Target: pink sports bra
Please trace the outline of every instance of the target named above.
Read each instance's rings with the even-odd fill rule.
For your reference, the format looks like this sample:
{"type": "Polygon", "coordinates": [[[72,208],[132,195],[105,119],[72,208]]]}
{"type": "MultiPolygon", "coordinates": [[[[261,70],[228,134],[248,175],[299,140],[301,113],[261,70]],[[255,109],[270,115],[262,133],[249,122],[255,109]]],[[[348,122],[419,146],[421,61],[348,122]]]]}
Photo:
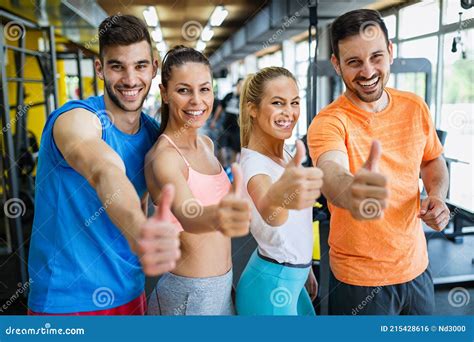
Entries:
{"type": "MultiPolygon", "coordinates": [[[[195,218],[202,214],[203,207],[206,206],[218,204],[225,195],[229,192],[231,185],[229,179],[222,166],[220,173],[213,175],[204,174],[196,171],[192,168],[187,160],[173,141],[165,134],[161,134],[177,151],[183,159],[188,169],[188,176],[187,183],[194,197],[195,198],[186,200],[183,204],[183,214],[190,218],[195,218]]],[[[182,226],[174,215],[172,215],[172,222],[178,225],[181,230],[183,230],[182,226]]]]}

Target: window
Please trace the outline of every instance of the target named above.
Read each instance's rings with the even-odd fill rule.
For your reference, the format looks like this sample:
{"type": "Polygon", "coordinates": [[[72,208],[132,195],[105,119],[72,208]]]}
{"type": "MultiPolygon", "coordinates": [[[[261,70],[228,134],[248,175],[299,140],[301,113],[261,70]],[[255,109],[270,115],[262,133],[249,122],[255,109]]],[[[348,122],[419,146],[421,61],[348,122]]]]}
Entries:
{"type": "Polygon", "coordinates": [[[257,63],[259,69],[266,68],[264,67],[277,66],[282,67],[283,65],[283,61],[281,49],[271,54],[268,54],[258,58],[257,63]]]}
{"type": "Polygon", "coordinates": [[[440,14],[439,5],[439,0],[431,0],[429,1],[424,1],[401,9],[399,13],[400,23],[400,38],[409,38],[433,32],[437,31],[439,28],[439,21],[438,19],[440,14]],[[429,20],[424,20],[420,24],[420,18],[429,18],[429,20]]]}
{"type": "Polygon", "coordinates": [[[451,1],[447,0],[449,1],[444,1],[444,12],[443,24],[448,24],[457,23],[459,20],[459,12],[462,12],[462,21],[474,18],[474,8],[470,8],[469,10],[463,9],[460,4],[460,0],[456,1],[451,1]]]}
{"type": "Polygon", "coordinates": [[[396,37],[396,16],[394,15],[390,15],[388,16],[383,18],[384,21],[388,31],[389,39],[392,39],[396,37]]]}
{"type": "MultiPolygon", "coordinates": [[[[310,56],[308,40],[305,40],[300,42],[295,45],[296,56],[295,75],[297,79],[300,92],[300,116],[297,124],[293,133],[292,139],[289,141],[292,142],[297,138],[302,138],[307,132],[307,128],[308,124],[307,119],[307,98],[306,94],[307,84],[307,79],[309,63],[309,54],[310,56]]],[[[314,58],[314,54],[315,50],[313,41],[313,47],[311,50],[311,58],[314,58]]]]}
{"type": "MultiPolygon", "coordinates": [[[[421,73],[403,74],[398,75],[398,89],[413,92],[423,98],[425,97],[425,91],[429,91],[433,94],[436,87],[436,76],[437,54],[438,36],[431,37],[422,39],[412,40],[400,44],[399,58],[426,58],[431,62],[432,68],[432,89],[426,89],[426,82],[425,75],[421,73]]],[[[432,101],[431,106],[434,115],[434,101],[432,101]]]]}
{"type": "Polygon", "coordinates": [[[474,51],[471,44],[466,43],[474,40],[474,29],[463,32],[462,38],[466,48],[466,56],[464,60],[459,49],[457,53],[451,52],[452,41],[457,32],[444,35],[444,47],[443,56],[444,60],[443,75],[443,93],[440,114],[440,129],[447,132],[445,148],[445,157],[453,159],[450,164],[451,179],[450,200],[455,204],[474,211],[474,205],[472,195],[473,188],[474,160],[474,67],[473,59],[474,51]]]}

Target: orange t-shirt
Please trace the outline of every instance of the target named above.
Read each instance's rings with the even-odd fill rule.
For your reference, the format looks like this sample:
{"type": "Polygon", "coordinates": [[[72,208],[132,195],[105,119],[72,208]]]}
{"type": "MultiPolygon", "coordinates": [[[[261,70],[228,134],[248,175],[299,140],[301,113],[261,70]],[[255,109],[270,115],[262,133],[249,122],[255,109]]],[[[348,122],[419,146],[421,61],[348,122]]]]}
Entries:
{"type": "Polygon", "coordinates": [[[351,174],[355,173],[361,168],[368,156],[373,139],[377,139],[381,142],[382,154],[378,170],[387,177],[390,196],[382,219],[363,221],[354,219],[348,210],[329,204],[331,215],[329,240],[331,268],[336,278],[345,283],[361,286],[380,286],[398,284],[413,280],[427,268],[428,260],[426,241],[418,214],[420,206],[419,177],[421,162],[435,159],[441,155],[442,147],[437,137],[428,108],[422,99],[411,93],[386,88],[389,98],[389,104],[383,111],[376,113],[367,112],[358,108],[343,95],[322,110],[313,120],[308,131],[308,144],[312,160],[316,164],[320,155],[328,151],[337,150],[347,153],[351,174]]]}

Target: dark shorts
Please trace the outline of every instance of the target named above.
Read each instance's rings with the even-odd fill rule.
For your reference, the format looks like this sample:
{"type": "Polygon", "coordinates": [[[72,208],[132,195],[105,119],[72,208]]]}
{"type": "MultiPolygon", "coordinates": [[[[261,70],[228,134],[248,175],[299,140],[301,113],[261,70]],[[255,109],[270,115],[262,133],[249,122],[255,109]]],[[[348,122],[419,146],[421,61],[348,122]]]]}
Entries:
{"type": "Polygon", "coordinates": [[[329,301],[329,315],[433,315],[435,306],[434,287],[432,278],[429,266],[423,273],[411,281],[405,283],[393,285],[374,287],[350,285],[337,280],[331,272],[329,301]]]}

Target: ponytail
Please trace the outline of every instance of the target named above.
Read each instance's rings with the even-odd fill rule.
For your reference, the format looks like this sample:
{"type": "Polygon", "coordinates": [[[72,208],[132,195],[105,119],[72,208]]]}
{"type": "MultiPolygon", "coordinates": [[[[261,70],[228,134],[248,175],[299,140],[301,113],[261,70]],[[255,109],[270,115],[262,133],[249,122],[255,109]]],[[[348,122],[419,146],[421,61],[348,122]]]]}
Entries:
{"type": "Polygon", "coordinates": [[[250,109],[249,90],[251,81],[255,74],[249,74],[245,79],[241,89],[240,100],[240,113],[239,117],[240,135],[241,147],[247,147],[250,139],[250,134],[252,130],[253,119],[250,115],[250,109]]]}

